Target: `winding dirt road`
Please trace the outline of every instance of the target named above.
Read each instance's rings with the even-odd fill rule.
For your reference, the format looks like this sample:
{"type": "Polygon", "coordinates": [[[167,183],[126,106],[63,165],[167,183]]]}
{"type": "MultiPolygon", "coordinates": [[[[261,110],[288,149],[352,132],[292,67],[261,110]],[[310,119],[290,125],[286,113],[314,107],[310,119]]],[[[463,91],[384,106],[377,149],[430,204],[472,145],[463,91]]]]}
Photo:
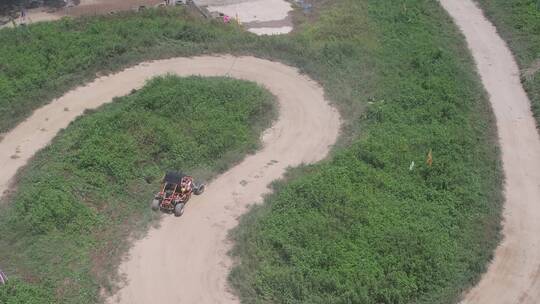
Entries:
{"type": "Polygon", "coordinates": [[[496,118],[505,176],[505,201],[503,229],[503,240],[495,252],[494,260],[478,285],[471,290],[463,299],[463,304],[540,304],[540,139],[536,129],[528,98],[521,85],[518,66],[505,43],[497,33],[495,28],[484,16],[481,10],[471,0],[439,0],[443,6],[453,18],[465,36],[474,58],[484,86],[490,96],[490,101],[496,118]]]}
{"type": "Polygon", "coordinates": [[[280,178],[288,167],[317,161],[325,157],[339,135],[340,121],[337,111],[329,105],[320,86],[294,69],[280,63],[249,57],[207,57],[169,59],[143,63],[113,75],[99,78],[89,84],[69,92],[62,97],[35,111],[32,116],[8,133],[0,143],[0,193],[6,190],[17,171],[39,150],[49,144],[60,129],[65,127],[86,109],[94,108],[111,101],[113,97],[126,95],[133,89],[141,88],[147,79],[167,73],[181,75],[226,76],[258,82],[276,95],[280,108],[278,120],[263,135],[263,148],[214,180],[208,187],[204,195],[193,198],[181,219],[165,216],[159,229],[152,229],[145,238],[135,243],[126,260],[120,267],[120,273],[127,278],[127,283],[114,297],[107,299],[109,303],[219,303],[237,303],[236,299],[227,289],[227,278],[232,262],[226,252],[231,248],[226,233],[237,224],[238,217],[247,211],[249,204],[260,202],[263,194],[269,192],[268,185],[274,180],[280,178]],[[163,290],[163,282],[176,282],[174,290],[163,290]]]}

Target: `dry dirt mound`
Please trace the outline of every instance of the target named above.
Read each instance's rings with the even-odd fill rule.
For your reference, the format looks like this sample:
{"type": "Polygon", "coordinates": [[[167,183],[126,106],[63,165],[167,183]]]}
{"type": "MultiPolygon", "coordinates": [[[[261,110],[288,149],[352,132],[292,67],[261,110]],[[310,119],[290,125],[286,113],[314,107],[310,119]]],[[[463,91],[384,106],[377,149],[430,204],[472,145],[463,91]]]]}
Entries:
{"type": "MultiPolygon", "coordinates": [[[[280,178],[288,167],[323,159],[337,138],[340,125],[338,113],[324,98],[324,92],[320,86],[294,69],[280,63],[249,57],[208,57],[183,58],[146,62],[113,75],[102,77],[87,85],[75,89],[56,100],[34,112],[32,116],[5,135],[0,144],[0,193],[8,188],[10,181],[18,170],[40,149],[47,145],[60,129],[64,128],[86,109],[95,108],[144,85],[146,79],[168,73],[182,75],[225,76],[254,81],[264,86],[276,96],[279,103],[279,117],[275,124],[263,134],[263,150],[250,156],[209,184],[204,195],[193,198],[182,218],[165,217],[159,229],[152,229],[146,238],[136,242],[120,271],[127,279],[127,284],[108,302],[137,303],[217,303],[238,302],[227,290],[227,276],[232,263],[227,254],[230,247],[227,238],[227,232],[237,224],[238,217],[246,211],[249,204],[261,201],[261,196],[269,191],[267,187],[271,181],[280,178]]],[[[150,198],[140,198],[146,203],[150,198]]]]}
{"type": "Polygon", "coordinates": [[[530,107],[530,102],[520,83],[518,67],[509,49],[497,33],[495,28],[484,16],[479,8],[471,0],[439,0],[453,18],[464,34],[474,57],[483,83],[490,96],[490,101],[496,118],[505,176],[505,198],[503,232],[504,239],[495,252],[494,260],[478,285],[465,296],[463,303],[478,304],[516,304],[520,303],[535,304],[540,302],[540,141],[530,107]]]}

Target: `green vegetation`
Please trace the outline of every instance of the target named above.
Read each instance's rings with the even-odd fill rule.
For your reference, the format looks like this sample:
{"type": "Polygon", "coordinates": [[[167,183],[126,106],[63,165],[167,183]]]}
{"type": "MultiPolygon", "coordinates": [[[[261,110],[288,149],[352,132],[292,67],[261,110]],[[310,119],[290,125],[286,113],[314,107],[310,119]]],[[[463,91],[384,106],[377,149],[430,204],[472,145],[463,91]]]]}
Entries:
{"type": "Polygon", "coordinates": [[[256,148],[260,131],[268,126],[273,107],[271,94],[252,83],[224,78],[182,78],[169,76],[155,79],[142,89],[76,121],[55,140],[53,144],[38,154],[19,182],[18,190],[10,205],[0,211],[0,252],[3,270],[28,281],[14,280],[5,288],[0,288],[0,303],[98,303],[99,286],[109,286],[108,280],[123,251],[131,230],[141,231],[158,216],[150,211],[149,203],[165,170],[175,167],[190,172],[206,172],[206,177],[221,171],[244,154],[256,148]]]}
{"type": "MultiPolygon", "coordinates": [[[[42,61],[28,61],[13,69],[4,86],[18,88],[3,117],[15,117],[2,128],[12,126],[34,108],[50,100],[50,91],[58,95],[101,70],[110,71],[141,60],[207,53],[251,54],[278,60],[296,66],[323,85],[328,96],[340,109],[345,121],[344,135],[332,158],[324,163],[291,171],[286,182],[276,183],[276,193],[246,216],[233,236],[239,241],[233,252],[240,263],[230,276],[244,303],[450,303],[483,271],[497,240],[499,224],[501,177],[489,108],[463,39],[436,2],[421,0],[337,0],[325,2],[316,16],[297,18],[298,28],[293,36],[259,37],[242,32],[235,27],[194,19],[181,10],[151,10],[139,15],[130,14],[35,25],[20,29],[0,31],[0,41],[18,41],[10,50],[0,45],[0,60],[7,56],[13,59],[0,63],[0,71],[16,60],[16,54],[28,52],[27,58],[40,58],[40,52],[56,55],[42,61]],[[433,167],[424,165],[428,149],[433,149],[433,167]],[[57,67],[47,73],[40,72],[54,58],[57,67]],[[19,81],[40,82],[36,87],[15,86],[19,81]],[[25,76],[35,70],[35,81],[25,76]],[[76,48],[72,53],[63,51],[69,46],[76,48]],[[410,172],[411,161],[417,164],[410,172]]],[[[48,270],[30,264],[28,254],[39,242],[30,245],[10,239],[8,248],[20,248],[22,254],[9,258],[18,265],[27,265],[20,270],[27,282],[37,282],[14,287],[27,294],[37,294],[45,290],[50,296],[80,297],[91,302],[96,294],[97,282],[103,281],[96,269],[109,269],[108,260],[75,252],[92,246],[90,238],[81,238],[65,245],[58,241],[57,247],[73,246],[72,254],[61,259],[70,262],[51,276],[52,283],[43,279],[48,270]],[[54,284],[62,278],[66,284],[81,284],[85,293],[65,295],[66,289],[54,284]],[[83,273],[85,280],[73,280],[83,273]]],[[[60,188],[54,196],[80,195],[88,214],[62,225],[69,227],[90,224],[100,228],[111,222],[95,216],[96,202],[101,200],[85,194],[89,186],[77,179],[67,188],[60,188]]],[[[30,173],[45,164],[42,157],[52,149],[76,149],[62,140],[85,129],[77,126],[93,116],[80,120],[60,137],[53,146],[39,155],[24,177],[14,203],[26,197],[22,190],[33,177],[30,173]]],[[[150,189],[109,201],[96,208],[111,208],[122,201],[139,201],[150,189]]],[[[44,168],[42,174],[47,175],[77,159],[65,158],[44,168]]],[[[132,163],[122,178],[140,180],[142,176],[132,163]]],[[[124,247],[110,244],[114,255],[123,252],[124,247]]],[[[107,136],[100,134],[91,137],[98,142],[107,141],[107,136]]],[[[58,222],[44,220],[45,229],[58,222]]],[[[91,158],[88,166],[97,162],[91,158]]]]}
{"type": "Polygon", "coordinates": [[[329,162],[296,170],[288,180],[277,184],[275,194],[267,198],[265,204],[252,210],[234,233],[237,243],[233,253],[240,263],[231,273],[231,281],[239,292],[244,303],[427,303],[452,303],[483,269],[496,242],[500,205],[500,179],[490,120],[489,107],[471,67],[472,63],[459,36],[435,1],[408,1],[398,4],[393,1],[350,1],[341,2],[298,35],[298,40],[327,40],[323,54],[330,57],[329,77],[342,81],[355,73],[363,73],[358,57],[371,56],[370,76],[376,81],[368,86],[368,98],[361,92],[367,85],[346,86],[352,102],[372,101],[358,121],[361,136],[345,149],[340,149],[329,162]],[[433,167],[426,166],[426,153],[433,148],[433,167]],[[413,170],[408,170],[412,160],[417,164],[413,170]]]}
{"type": "Polygon", "coordinates": [[[95,78],[96,74],[118,69],[142,60],[178,55],[191,55],[201,53],[213,45],[212,40],[217,44],[222,43],[218,37],[234,35],[235,27],[218,27],[206,22],[201,21],[182,10],[155,10],[139,14],[134,18],[133,14],[126,13],[116,17],[102,17],[77,20],[65,19],[58,22],[48,22],[15,29],[0,29],[0,40],[10,43],[0,43],[0,132],[8,130],[30,114],[32,110],[62,94],[69,88],[84,81],[95,78]],[[203,46],[202,42],[209,42],[203,46]]]}
{"type": "Polygon", "coordinates": [[[540,2],[537,0],[477,0],[487,15],[496,26],[498,31],[507,42],[515,55],[522,72],[522,82],[527,92],[532,103],[532,109],[540,128],[540,2]]]}

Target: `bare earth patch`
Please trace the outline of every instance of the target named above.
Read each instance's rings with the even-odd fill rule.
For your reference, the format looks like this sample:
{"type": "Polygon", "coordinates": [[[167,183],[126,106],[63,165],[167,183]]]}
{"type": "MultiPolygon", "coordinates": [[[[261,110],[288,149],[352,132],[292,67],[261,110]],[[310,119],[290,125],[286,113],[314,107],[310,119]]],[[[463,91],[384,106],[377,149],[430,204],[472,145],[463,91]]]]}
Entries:
{"type": "Polygon", "coordinates": [[[201,2],[208,6],[208,10],[223,13],[235,18],[238,16],[239,20],[246,28],[249,31],[259,35],[264,35],[283,34],[291,32],[293,28],[292,20],[289,15],[293,8],[289,2],[282,0],[254,0],[239,2],[234,0],[230,1],[216,0],[218,1],[196,1],[197,3],[201,2]],[[266,23],[266,26],[261,26],[261,23],[266,23]]]}

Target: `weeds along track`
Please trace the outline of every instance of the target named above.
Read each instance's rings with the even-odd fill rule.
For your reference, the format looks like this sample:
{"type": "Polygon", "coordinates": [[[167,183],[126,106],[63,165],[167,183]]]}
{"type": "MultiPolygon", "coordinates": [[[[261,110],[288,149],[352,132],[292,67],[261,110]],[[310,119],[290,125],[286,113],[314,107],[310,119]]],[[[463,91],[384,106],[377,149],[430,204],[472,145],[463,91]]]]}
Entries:
{"type": "MultiPolygon", "coordinates": [[[[19,168],[25,165],[37,151],[48,145],[58,132],[87,109],[93,109],[111,101],[115,97],[129,94],[131,90],[141,88],[147,79],[168,73],[180,75],[227,76],[257,82],[265,87],[276,96],[279,104],[279,117],[272,127],[263,133],[263,148],[214,180],[203,196],[193,198],[183,218],[165,217],[159,229],[152,229],[145,238],[135,243],[124,263],[120,266],[120,273],[127,278],[125,285],[108,302],[117,303],[178,303],[180,298],[184,303],[224,303],[237,301],[227,289],[227,276],[232,263],[227,255],[230,245],[227,239],[228,230],[237,224],[238,217],[246,211],[249,204],[261,201],[262,195],[269,191],[268,186],[273,180],[280,178],[288,167],[317,161],[325,157],[338,136],[340,125],[339,113],[324,99],[323,88],[293,68],[278,63],[251,57],[213,56],[188,58],[176,58],[142,63],[112,75],[101,77],[86,85],[75,89],[34,112],[28,119],[6,134],[0,142],[0,193],[5,193],[19,168]],[[163,282],[183,282],[167,292],[160,292],[163,282]]],[[[150,198],[140,198],[146,202],[150,198]]]]}
{"type": "Polygon", "coordinates": [[[477,65],[483,84],[490,96],[490,101],[496,118],[505,176],[505,202],[503,230],[503,240],[495,252],[494,260],[478,285],[465,296],[463,303],[479,304],[514,303],[531,304],[540,302],[540,238],[538,234],[540,230],[540,141],[530,107],[530,103],[520,82],[518,67],[509,49],[497,33],[495,28],[483,15],[481,10],[471,1],[440,0],[443,6],[453,18],[465,36],[477,65]]]}

